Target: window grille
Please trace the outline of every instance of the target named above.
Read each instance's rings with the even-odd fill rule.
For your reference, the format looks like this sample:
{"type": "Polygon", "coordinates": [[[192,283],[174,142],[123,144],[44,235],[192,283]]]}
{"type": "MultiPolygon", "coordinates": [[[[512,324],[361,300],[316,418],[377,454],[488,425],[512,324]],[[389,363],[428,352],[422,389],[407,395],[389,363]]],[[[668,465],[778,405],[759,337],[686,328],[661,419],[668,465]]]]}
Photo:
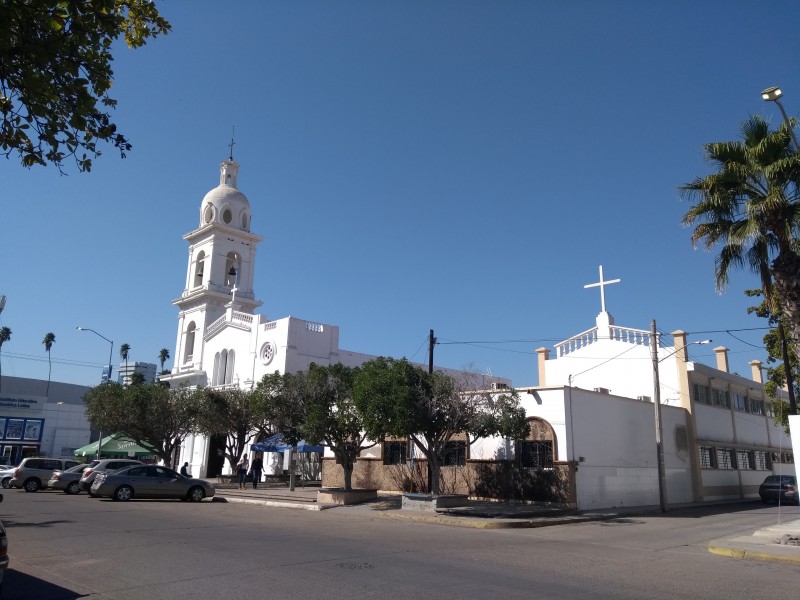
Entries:
{"type": "Polygon", "coordinates": [[[407,442],[392,441],[384,443],[383,462],[386,465],[405,465],[407,458],[408,446],[407,442]]]}
{"type": "Polygon", "coordinates": [[[552,441],[548,440],[540,441],[520,441],[518,447],[520,467],[524,469],[553,469],[553,450],[552,441]]]}

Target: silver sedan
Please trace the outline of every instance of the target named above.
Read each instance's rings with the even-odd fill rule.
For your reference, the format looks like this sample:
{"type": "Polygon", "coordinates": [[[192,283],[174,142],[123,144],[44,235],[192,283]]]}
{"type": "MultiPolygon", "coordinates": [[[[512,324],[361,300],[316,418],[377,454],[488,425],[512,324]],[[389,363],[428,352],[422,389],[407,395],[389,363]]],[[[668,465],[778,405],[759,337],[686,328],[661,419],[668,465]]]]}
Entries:
{"type": "Polygon", "coordinates": [[[174,498],[198,502],[207,497],[213,497],[215,492],[213,486],[204,480],[185,477],[173,470],[162,466],[150,465],[139,465],[121,469],[117,471],[98,474],[91,487],[91,493],[96,496],[109,497],[118,501],[125,501],[135,498],[174,498]]]}
{"type": "Polygon", "coordinates": [[[48,488],[61,490],[68,494],[78,494],[80,491],[79,482],[84,470],[90,468],[88,464],[82,464],[65,470],[57,470],[53,472],[47,485],[48,488]]]}

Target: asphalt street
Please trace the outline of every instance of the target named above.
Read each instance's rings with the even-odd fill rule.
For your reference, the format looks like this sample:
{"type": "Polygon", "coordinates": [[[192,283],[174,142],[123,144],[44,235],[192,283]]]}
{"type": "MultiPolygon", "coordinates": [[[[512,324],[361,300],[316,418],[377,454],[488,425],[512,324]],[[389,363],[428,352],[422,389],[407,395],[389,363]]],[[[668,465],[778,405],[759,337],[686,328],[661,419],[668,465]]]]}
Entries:
{"type": "MultiPolygon", "coordinates": [[[[470,529],[386,518],[381,512],[343,507],[316,512],[222,502],[136,501],[122,503],[54,492],[27,493],[10,489],[0,507],[0,514],[8,529],[12,567],[6,575],[2,597],[42,600],[97,599],[297,598],[408,599],[447,598],[599,598],[640,599],[797,598],[800,570],[795,566],[732,559],[708,553],[710,540],[746,533],[775,522],[777,508],[750,503],[532,529],[470,529]]],[[[798,507],[790,507],[785,518],[798,519],[798,507]]]]}

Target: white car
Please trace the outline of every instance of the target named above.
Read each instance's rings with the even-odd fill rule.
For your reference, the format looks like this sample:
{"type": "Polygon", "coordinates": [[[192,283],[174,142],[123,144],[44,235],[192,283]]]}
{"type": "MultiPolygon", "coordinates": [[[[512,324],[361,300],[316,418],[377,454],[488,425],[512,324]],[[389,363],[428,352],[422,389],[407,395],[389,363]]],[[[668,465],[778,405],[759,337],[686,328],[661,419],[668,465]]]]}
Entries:
{"type": "Polygon", "coordinates": [[[10,489],[10,482],[13,477],[16,466],[11,466],[13,467],[0,468],[0,485],[5,489],[10,489]]]}

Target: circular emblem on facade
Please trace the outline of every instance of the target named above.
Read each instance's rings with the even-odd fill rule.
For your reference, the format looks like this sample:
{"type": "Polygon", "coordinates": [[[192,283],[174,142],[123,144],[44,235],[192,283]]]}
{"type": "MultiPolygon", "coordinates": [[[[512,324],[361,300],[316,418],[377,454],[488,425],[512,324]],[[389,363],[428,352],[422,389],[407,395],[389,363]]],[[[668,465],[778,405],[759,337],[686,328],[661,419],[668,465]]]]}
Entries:
{"type": "Polygon", "coordinates": [[[268,341],[261,348],[260,353],[261,359],[265,365],[270,364],[274,358],[276,349],[274,344],[268,341]]]}

